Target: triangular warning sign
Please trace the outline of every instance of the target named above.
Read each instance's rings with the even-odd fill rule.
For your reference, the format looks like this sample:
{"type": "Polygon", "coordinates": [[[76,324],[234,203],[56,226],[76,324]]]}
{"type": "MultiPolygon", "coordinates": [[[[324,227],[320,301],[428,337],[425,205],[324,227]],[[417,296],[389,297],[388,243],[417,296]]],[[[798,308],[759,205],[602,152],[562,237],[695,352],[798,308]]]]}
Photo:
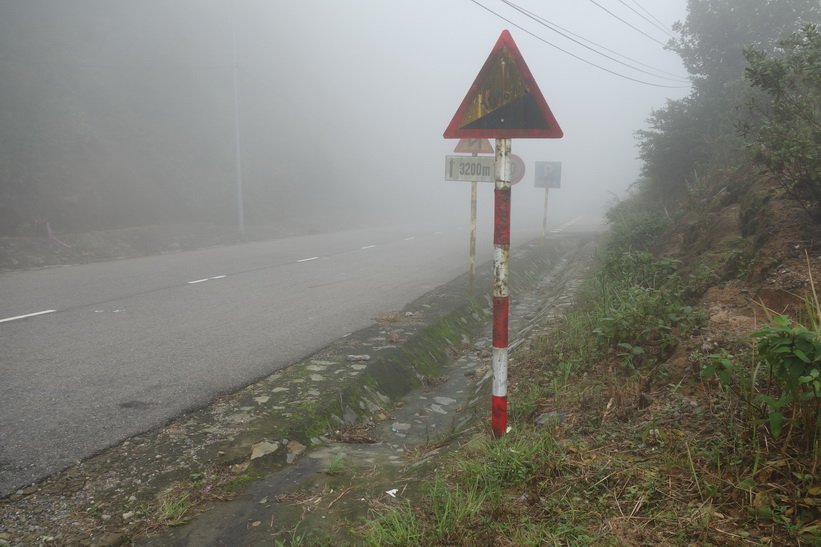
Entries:
{"type": "Polygon", "coordinates": [[[492,154],[495,152],[488,139],[466,139],[464,138],[459,140],[453,152],[459,153],[492,154]]]}
{"type": "Polygon", "coordinates": [[[546,102],[509,32],[504,30],[444,133],[444,138],[561,138],[563,133],[546,102]]]}

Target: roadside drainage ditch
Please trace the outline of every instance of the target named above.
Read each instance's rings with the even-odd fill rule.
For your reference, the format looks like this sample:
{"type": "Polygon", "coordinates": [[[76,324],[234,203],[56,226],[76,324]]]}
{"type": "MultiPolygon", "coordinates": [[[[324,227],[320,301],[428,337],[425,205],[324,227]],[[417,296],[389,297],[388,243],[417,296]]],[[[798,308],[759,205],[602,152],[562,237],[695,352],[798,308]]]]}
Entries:
{"type": "MultiPolygon", "coordinates": [[[[339,402],[334,434],[318,435],[296,450],[284,448],[294,441],[279,442],[286,464],[254,481],[236,500],[216,505],[191,523],[135,541],[134,545],[149,546],[239,545],[312,544],[327,542],[345,544],[361,542],[352,531],[376,508],[405,501],[419,495],[419,481],[436,473],[437,457],[470,441],[472,437],[485,437],[489,424],[492,335],[487,303],[482,310],[468,312],[473,319],[486,324],[471,337],[462,332],[457,343],[448,343],[443,349],[451,355],[439,374],[429,376],[416,372],[423,385],[399,397],[387,397],[380,382],[372,383],[365,392],[366,403],[354,404],[353,399],[339,402]]],[[[515,375],[515,349],[550,328],[572,302],[576,288],[581,281],[593,246],[589,239],[565,236],[560,243],[547,249],[542,241],[516,250],[513,255],[522,271],[511,300],[510,326],[511,370],[515,375]]],[[[336,361],[325,354],[309,359],[305,365],[317,375],[327,375],[336,361]]],[[[364,350],[373,351],[356,343],[348,349],[358,351],[347,366],[362,373],[367,369],[364,350]]],[[[382,329],[375,338],[388,337],[395,329],[382,329]]]]}

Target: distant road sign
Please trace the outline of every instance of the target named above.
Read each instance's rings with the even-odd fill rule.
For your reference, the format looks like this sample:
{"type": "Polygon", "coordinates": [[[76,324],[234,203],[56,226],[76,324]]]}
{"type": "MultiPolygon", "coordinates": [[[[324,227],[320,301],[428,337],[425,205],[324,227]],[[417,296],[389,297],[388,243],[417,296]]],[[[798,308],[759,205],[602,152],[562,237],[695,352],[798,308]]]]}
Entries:
{"type": "Polygon", "coordinates": [[[510,157],[511,163],[511,169],[510,180],[511,184],[515,184],[521,181],[525,175],[526,167],[524,162],[521,157],[512,153],[510,157]]]}
{"type": "Polygon", "coordinates": [[[446,156],[445,169],[445,180],[455,181],[495,182],[495,157],[479,156],[454,156],[450,155],[446,156]]]}
{"type": "Polygon", "coordinates": [[[523,58],[509,32],[504,30],[443,135],[446,138],[561,138],[563,133],[545,100],[523,58]]]}
{"type": "Polygon", "coordinates": [[[535,187],[540,188],[560,188],[561,180],[561,162],[535,162],[535,187]]]}
{"type": "Polygon", "coordinates": [[[466,139],[462,138],[458,143],[454,150],[457,153],[474,153],[481,154],[485,153],[492,154],[495,152],[488,139],[466,139]]]}

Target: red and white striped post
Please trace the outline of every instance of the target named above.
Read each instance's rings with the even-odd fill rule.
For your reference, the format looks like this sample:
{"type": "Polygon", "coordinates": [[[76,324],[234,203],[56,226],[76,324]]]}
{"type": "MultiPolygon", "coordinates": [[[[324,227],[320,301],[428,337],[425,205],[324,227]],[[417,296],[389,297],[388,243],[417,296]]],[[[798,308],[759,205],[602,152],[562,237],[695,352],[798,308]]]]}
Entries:
{"type": "Polygon", "coordinates": [[[496,170],[494,210],[494,266],[493,299],[492,410],[492,429],[495,436],[500,438],[506,432],[507,422],[507,383],[508,349],[509,297],[509,260],[510,238],[511,174],[511,138],[496,139],[496,170]]]}
{"type": "Polygon", "coordinates": [[[496,437],[504,436],[507,426],[507,378],[508,356],[509,276],[511,178],[511,138],[561,138],[563,134],[509,32],[504,30],[444,133],[445,138],[496,138],[495,179],[493,319],[493,340],[492,429],[496,437]]]}

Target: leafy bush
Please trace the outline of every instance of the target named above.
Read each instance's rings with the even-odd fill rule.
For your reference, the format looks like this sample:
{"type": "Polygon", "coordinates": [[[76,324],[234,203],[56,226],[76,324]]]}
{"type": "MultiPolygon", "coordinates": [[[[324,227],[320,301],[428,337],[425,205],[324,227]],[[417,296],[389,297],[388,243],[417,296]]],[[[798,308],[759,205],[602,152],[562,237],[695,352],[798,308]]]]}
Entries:
{"type": "Polygon", "coordinates": [[[626,251],[648,251],[664,232],[670,223],[669,219],[655,206],[646,203],[636,196],[619,202],[606,212],[605,216],[611,226],[608,247],[615,252],[626,251]]]}
{"type": "MultiPolygon", "coordinates": [[[[659,351],[663,352],[671,348],[684,336],[688,335],[704,324],[708,316],[706,312],[695,309],[686,303],[687,297],[699,292],[710,275],[709,270],[700,269],[697,274],[685,280],[677,273],[679,262],[668,258],[657,258],[646,252],[625,252],[611,255],[598,274],[602,300],[605,304],[594,332],[607,344],[625,344],[633,348],[651,344],[657,346],[659,351]]],[[[630,349],[633,355],[642,355],[642,351],[630,349]]]]}
{"type": "Polygon", "coordinates": [[[763,394],[758,397],[767,407],[767,417],[772,435],[779,438],[782,424],[789,421],[783,413],[795,404],[803,422],[809,426],[808,434],[812,434],[817,422],[821,389],[821,333],[792,322],[786,315],[771,316],[770,323],[755,332],[751,336],[759,339],[757,346],[758,353],[769,366],[773,382],[778,393],[774,396],[763,394]]]}
{"type": "Polygon", "coordinates": [[[750,107],[763,116],[763,122],[749,146],[756,160],[777,179],[785,190],[802,204],[816,220],[821,220],[821,31],[817,25],[808,24],[799,32],[780,42],[776,55],[752,48],[745,49],[745,55],[750,65],[746,72],[748,80],[767,94],[770,103],[762,106],[752,101],[750,107]]]}
{"type": "Polygon", "coordinates": [[[770,366],[773,374],[786,392],[797,400],[807,400],[821,395],[821,343],[821,334],[794,323],[787,316],[779,315],[772,318],[770,323],[752,334],[752,337],[760,339],[757,346],[758,352],[770,366]]]}

